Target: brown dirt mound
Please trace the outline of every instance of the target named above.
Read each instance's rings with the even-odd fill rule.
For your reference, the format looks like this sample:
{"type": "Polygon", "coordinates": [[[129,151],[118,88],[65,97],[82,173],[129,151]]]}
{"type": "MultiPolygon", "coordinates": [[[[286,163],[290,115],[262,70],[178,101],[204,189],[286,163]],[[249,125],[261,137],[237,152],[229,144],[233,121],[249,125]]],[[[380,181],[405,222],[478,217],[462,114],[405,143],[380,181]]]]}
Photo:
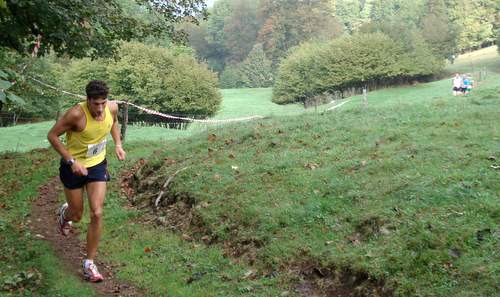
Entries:
{"type": "MultiPolygon", "coordinates": [[[[39,188],[39,195],[32,207],[31,222],[31,229],[35,236],[41,239],[48,241],[54,249],[56,255],[63,260],[64,265],[67,270],[83,280],[83,276],[81,266],[85,253],[85,243],[79,240],[78,235],[76,231],[65,237],[56,232],[56,212],[60,204],[58,197],[62,190],[58,177],[53,179],[39,188]]],[[[130,284],[121,281],[115,278],[111,264],[101,260],[95,261],[105,279],[102,283],[92,284],[97,294],[104,296],[141,296],[144,294],[130,284]]]]}

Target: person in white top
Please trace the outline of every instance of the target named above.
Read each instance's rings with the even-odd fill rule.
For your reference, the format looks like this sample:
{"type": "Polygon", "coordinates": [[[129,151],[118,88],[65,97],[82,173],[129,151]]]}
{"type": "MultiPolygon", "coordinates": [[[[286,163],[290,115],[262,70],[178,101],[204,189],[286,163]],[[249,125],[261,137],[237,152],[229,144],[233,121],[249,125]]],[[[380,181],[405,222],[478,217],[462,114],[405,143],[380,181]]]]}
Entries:
{"type": "Polygon", "coordinates": [[[463,80],[459,73],[456,73],[455,76],[452,81],[453,89],[452,87],[453,94],[454,96],[461,95],[462,93],[462,88],[463,80]]]}

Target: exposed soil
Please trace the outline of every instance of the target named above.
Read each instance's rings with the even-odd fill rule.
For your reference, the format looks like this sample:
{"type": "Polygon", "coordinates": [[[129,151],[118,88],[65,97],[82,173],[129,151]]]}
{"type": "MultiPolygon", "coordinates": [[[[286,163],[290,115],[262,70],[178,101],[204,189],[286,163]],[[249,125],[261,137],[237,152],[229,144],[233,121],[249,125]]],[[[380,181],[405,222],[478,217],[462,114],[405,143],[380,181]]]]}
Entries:
{"type": "MultiPolygon", "coordinates": [[[[232,226],[227,232],[231,234],[230,239],[222,242],[211,233],[209,227],[205,225],[198,211],[211,205],[207,203],[197,203],[196,198],[189,193],[176,193],[165,189],[165,197],[157,207],[154,206],[154,201],[157,196],[164,178],[159,180],[156,174],[158,168],[148,168],[145,161],[141,160],[129,171],[123,173],[121,183],[122,189],[132,204],[138,208],[149,208],[151,211],[143,223],[153,223],[167,228],[179,234],[183,240],[196,242],[207,245],[220,244],[224,251],[224,256],[236,262],[244,262],[252,267],[258,259],[259,252],[267,243],[257,239],[243,238],[239,235],[240,226],[232,226]]],[[[290,289],[300,296],[307,297],[366,297],[370,296],[385,297],[392,297],[393,290],[387,287],[384,281],[372,278],[367,272],[353,270],[347,267],[326,266],[306,253],[290,263],[283,263],[276,271],[266,272],[253,271],[247,278],[268,277],[275,274],[286,274],[292,283],[290,289]]],[[[354,245],[365,239],[382,233],[389,232],[384,222],[378,218],[371,218],[360,223],[353,238],[348,238],[354,245]]]]}
{"type": "Polygon", "coordinates": [[[358,272],[354,271],[349,268],[342,268],[331,266],[325,266],[321,264],[315,259],[307,259],[306,255],[306,259],[292,264],[286,269],[300,276],[294,288],[301,296],[308,297],[387,297],[393,296],[393,290],[386,287],[384,281],[371,278],[369,274],[365,272],[358,272]]]}
{"type": "MultiPolygon", "coordinates": [[[[31,229],[36,237],[47,241],[51,244],[55,251],[55,253],[63,262],[67,271],[72,273],[83,281],[83,275],[81,266],[85,255],[85,243],[79,240],[77,231],[75,230],[67,236],[63,236],[56,231],[56,212],[61,203],[58,199],[58,195],[63,191],[58,178],[54,178],[49,182],[39,188],[39,195],[32,207],[31,222],[31,229]]],[[[143,296],[142,292],[130,284],[116,279],[111,264],[97,258],[96,263],[101,273],[105,279],[103,282],[92,284],[97,294],[104,296],[143,296]]]]}

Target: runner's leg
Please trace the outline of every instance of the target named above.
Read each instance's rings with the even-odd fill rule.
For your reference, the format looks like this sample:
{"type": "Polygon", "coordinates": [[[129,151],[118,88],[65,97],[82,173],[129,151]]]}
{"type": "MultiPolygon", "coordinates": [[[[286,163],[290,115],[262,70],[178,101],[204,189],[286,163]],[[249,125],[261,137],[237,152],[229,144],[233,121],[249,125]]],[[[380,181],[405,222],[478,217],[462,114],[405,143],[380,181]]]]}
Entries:
{"type": "Polygon", "coordinates": [[[80,222],[83,212],[84,205],[83,202],[83,188],[75,189],[70,189],[64,188],[64,191],[68,205],[68,207],[65,212],[64,217],[66,220],[74,222],[80,222]]]}
{"type": "Polygon", "coordinates": [[[106,189],[106,182],[97,181],[95,182],[91,182],[86,185],[87,194],[89,202],[90,218],[90,223],[87,234],[87,259],[93,260],[95,258],[101,234],[102,226],[102,221],[103,205],[105,197],[106,189]]]}

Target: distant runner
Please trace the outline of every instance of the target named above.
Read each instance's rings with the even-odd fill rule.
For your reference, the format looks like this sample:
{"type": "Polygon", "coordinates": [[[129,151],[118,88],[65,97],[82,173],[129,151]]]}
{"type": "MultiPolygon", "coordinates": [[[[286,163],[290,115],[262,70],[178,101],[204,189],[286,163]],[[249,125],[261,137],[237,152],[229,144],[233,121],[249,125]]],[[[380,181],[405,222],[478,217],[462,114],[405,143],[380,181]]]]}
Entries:
{"type": "Polygon", "coordinates": [[[99,272],[94,262],[101,234],[103,206],[106,190],[106,182],[111,180],[107,170],[106,151],[107,136],[110,132],[115,144],[115,152],[118,160],[124,160],[126,155],[122,147],[117,117],[118,107],[116,103],[107,100],[109,90],[104,81],[92,80],[86,87],[87,100],[72,107],[56,123],[49,132],[47,137],[52,146],[62,157],[60,164],[60,179],[64,186],[64,191],[67,202],[62,205],[58,212],[58,231],[65,236],[69,234],[71,227],[71,223],[80,221],[83,213],[84,207],[83,193],[86,189],[90,210],[90,222],[87,233],[86,258],[83,262],[83,274],[85,279],[91,282],[99,282],[103,280],[103,276],[99,272]],[[66,133],[66,145],[62,143],[58,137],[66,133]]]}
{"type": "Polygon", "coordinates": [[[472,81],[470,76],[466,75],[465,75],[463,79],[463,87],[462,91],[465,95],[469,94],[472,88],[472,81]]]}
{"type": "Polygon", "coordinates": [[[463,81],[462,77],[457,73],[456,72],[455,76],[452,81],[453,89],[452,87],[453,95],[455,96],[460,95],[462,91],[462,87],[463,81]]]}

